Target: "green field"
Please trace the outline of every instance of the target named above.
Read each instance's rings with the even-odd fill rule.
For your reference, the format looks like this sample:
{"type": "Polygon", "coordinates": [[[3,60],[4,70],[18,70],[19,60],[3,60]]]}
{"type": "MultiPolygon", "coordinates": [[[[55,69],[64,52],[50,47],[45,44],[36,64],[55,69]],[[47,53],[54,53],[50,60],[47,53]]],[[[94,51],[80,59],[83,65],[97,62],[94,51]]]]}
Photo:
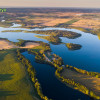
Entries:
{"type": "Polygon", "coordinates": [[[38,100],[38,97],[36,92],[29,79],[29,77],[25,68],[21,63],[21,62],[18,61],[16,55],[15,50],[8,50],[4,51],[0,51],[0,100],[38,100]]]}

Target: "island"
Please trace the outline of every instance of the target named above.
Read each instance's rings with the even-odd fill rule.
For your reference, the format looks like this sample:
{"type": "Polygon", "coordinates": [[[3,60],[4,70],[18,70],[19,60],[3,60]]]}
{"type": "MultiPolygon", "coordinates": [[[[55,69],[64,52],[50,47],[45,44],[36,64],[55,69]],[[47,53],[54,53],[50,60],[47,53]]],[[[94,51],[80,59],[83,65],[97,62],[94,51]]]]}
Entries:
{"type": "Polygon", "coordinates": [[[78,50],[82,48],[83,47],[79,44],[70,43],[66,43],[67,48],[70,50],[78,50]]]}

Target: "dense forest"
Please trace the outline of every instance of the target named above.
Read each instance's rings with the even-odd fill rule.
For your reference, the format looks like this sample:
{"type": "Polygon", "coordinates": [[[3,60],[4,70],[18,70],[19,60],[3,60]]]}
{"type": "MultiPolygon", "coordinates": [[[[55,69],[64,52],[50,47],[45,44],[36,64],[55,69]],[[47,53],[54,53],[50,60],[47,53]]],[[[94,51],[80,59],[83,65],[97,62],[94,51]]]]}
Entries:
{"type": "MultiPolygon", "coordinates": [[[[73,32],[68,31],[54,30],[50,30],[46,31],[31,31],[32,33],[43,34],[55,36],[62,37],[66,37],[72,39],[77,38],[81,36],[81,34],[73,32]]],[[[26,30],[26,32],[27,32],[27,31],[26,30]]]]}

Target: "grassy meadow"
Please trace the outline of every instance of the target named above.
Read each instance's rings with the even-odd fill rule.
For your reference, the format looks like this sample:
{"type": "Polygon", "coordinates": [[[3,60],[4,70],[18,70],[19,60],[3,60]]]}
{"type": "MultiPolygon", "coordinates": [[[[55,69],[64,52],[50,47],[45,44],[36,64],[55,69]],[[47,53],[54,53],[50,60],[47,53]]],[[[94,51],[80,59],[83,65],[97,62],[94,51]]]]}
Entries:
{"type": "Polygon", "coordinates": [[[21,63],[21,62],[18,61],[16,55],[15,50],[11,49],[13,50],[6,50],[0,51],[0,100],[38,100],[38,97],[36,92],[29,79],[29,77],[25,68],[21,63]]]}

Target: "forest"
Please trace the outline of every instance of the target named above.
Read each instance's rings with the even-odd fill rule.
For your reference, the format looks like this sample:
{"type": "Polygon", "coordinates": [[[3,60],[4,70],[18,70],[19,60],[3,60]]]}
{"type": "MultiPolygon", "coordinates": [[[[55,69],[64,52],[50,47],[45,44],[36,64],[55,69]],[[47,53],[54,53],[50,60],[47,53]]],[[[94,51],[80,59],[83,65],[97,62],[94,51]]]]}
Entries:
{"type": "Polygon", "coordinates": [[[78,50],[82,48],[83,47],[79,44],[67,43],[66,44],[67,48],[70,50],[78,50]]]}

